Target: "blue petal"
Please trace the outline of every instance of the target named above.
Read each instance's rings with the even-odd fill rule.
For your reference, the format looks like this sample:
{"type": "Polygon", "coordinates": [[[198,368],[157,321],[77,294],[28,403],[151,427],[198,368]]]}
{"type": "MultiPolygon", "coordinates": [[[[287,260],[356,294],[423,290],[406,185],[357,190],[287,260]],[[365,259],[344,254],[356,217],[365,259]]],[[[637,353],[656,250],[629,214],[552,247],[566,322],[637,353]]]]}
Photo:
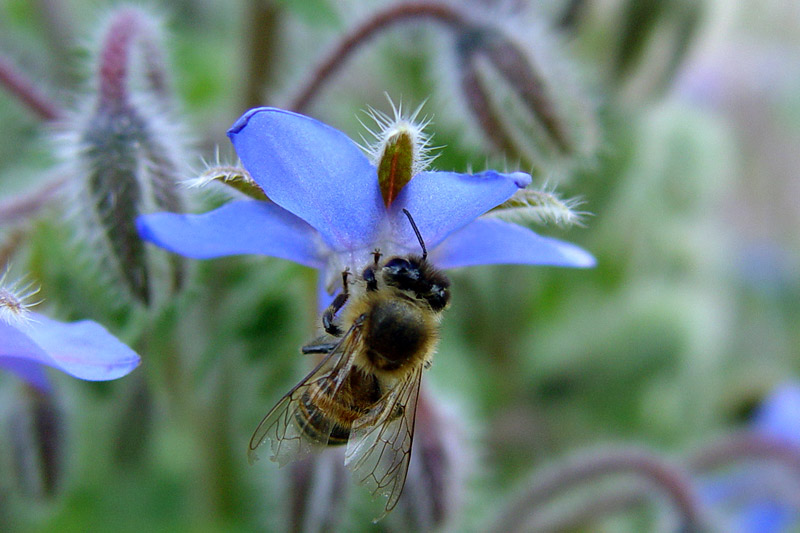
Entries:
{"type": "Polygon", "coordinates": [[[528,185],[531,179],[529,175],[521,172],[507,174],[488,171],[475,175],[447,172],[420,172],[405,186],[392,206],[392,221],[394,238],[397,243],[409,247],[416,247],[416,239],[407,219],[402,212],[403,208],[407,209],[413,217],[428,248],[432,249],[454,231],[464,226],[489,210],[504,202],[518,190],[528,185]]]}
{"type": "Polygon", "coordinates": [[[193,258],[202,259],[241,254],[260,254],[291,260],[307,266],[322,268],[324,263],[320,256],[319,238],[316,231],[300,219],[273,203],[249,200],[231,202],[213,211],[200,215],[163,213],[140,216],[136,221],[141,237],[171,251],[193,258]]]}
{"type": "Polygon", "coordinates": [[[321,313],[331,304],[340,290],[336,290],[333,294],[329,294],[326,288],[326,281],[324,272],[320,272],[317,278],[317,302],[318,312],[321,313]]]}
{"type": "Polygon", "coordinates": [[[431,253],[431,261],[440,268],[452,268],[488,264],[528,264],[586,268],[595,266],[595,260],[589,253],[574,245],[557,239],[541,236],[522,226],[491,218],[485,218],[476,220],[453,234],[431,253]]]}
{"type": "Polygon", "coordinates": [[[89,321],[66,323],[55,321],[36,313],[31,313],[31,320],[19,329],[0,321],[0,352],[4,357],[25,360],[54,367],[80,379],[89,380],[107,380],[119,378],[129,373],[141,362],[138,355],[95,322],[89,321]]]}
{"type": "Polygon", "coordinates": [[[767,434],[781,438],[800,446],[800,384],[793,382],[787,382],[773,390],[763,402],[755,417],[755,425],[757,429],[767,434]]]}
{"type": "Polygon", "coordinates": [[[737,521],[740,528],[737,531],[757,533],[778,533],[791,531],[792,522],[796,522],[798,515],[790,506],[791,505],[788,501],[783,504],[775,501],[762,501],[749,506],[744,510],[740,514],[737,521]]]}
{"type": "Polygon", "coordinates": [[[284,110],[269,108],[257,108],[249,111],[234,124],[228,133],[243,164],[271,200],[307,222],[319,232],[332,249],[339,250],[350,250],[364,247],[373,242],[377,223],[385,214],[378,187],[376,170],[357,146],[344,134],[311,118],[284,110]]]}
{"type": "Polygon", "coordinates": [[[41,350],[31,339],[16,327],[0,319],[0,367],[15,374],[20,378],[43,391],[49,390],[49,384],[40,364],[37,362],[42,355],[41,350]],[[40,356],[32,360],[26,354],[37,354],[40,356]]]}

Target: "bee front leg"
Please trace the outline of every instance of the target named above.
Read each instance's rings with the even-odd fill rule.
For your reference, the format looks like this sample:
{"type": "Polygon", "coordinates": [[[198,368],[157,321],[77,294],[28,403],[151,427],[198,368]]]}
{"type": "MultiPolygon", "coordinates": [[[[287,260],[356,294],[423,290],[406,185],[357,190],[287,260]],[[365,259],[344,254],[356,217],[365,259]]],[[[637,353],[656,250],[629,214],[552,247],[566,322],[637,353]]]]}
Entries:
{"type": "MultiPolygon", "coordinates": [[[[324,312],[322,316],[322,322],[325,332],[336,337],[340,337],[343,333],[340,327],[333,322],[336,314],[344,305],[347,301],[349,297],[348,282],[349,270],[345,269],[342,273],[342,281],[343,289],[341,293],[337,295],[333,302],[330,305],[324,312]]],[[[312,352],[303,352],[306,353],[314,353],[312,352]]]]}
{"type": "Polygon", "coordinates": [[[338,343],[334,342],[332,343],[314,343],[306,345],[301,348],[301,352],[304,354],[326,354],[330,352],[335,348],[338,343]]]}

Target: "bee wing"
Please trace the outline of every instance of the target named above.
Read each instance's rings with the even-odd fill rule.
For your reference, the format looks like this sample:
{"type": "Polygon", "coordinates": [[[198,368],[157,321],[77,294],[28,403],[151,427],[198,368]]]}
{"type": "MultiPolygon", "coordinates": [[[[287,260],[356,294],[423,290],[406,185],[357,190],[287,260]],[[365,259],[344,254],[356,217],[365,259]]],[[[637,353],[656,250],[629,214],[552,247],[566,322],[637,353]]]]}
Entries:
{"type": "Polygon", "coordinates": [[[422,373],[421,367],[391,391],[368,414],[354,422],[346,449],[345,463],[360,483],[369,488],[374,496],[379,494],[388,497],[383,515],[376,520],[380,519],[394,508],[403,490],[408,470],[414,432],[415,413],[422,373]]]}
{"type": "MultiPolygon", "coordinates": [[[[335,394],[351,369],[361,335],[360,328],[355,325],[349,329],[338,343],[327,353],[319,364],[278,402],[262,420],[251,437],[248,450],[248,459],[251,464],[259,458],[254,451],[268,440],[271,441],[272,460],[282,466],[324,446],[305,437],[305,427],[308,418],[299,414],[299,410],[303,408],[303,397],[315,383],[325,381],[327,386],[332,386],[335,394]]],[[[326,440],[334,427],[327,419],[316,419],[313,432],[326,440]]],[[[319,394],[320,388],[312,389],[312,394],[319,394]]]]}

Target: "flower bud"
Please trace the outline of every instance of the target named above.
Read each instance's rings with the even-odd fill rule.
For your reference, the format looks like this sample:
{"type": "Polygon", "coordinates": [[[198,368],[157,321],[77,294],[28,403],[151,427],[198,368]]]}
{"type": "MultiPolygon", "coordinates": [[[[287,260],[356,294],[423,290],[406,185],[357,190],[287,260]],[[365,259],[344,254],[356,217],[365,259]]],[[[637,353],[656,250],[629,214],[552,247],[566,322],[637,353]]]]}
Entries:
{"type": "Polygon", "coordinates": [[[579,161],[593,155],[598,143],[593,107],[572,78],[576,78],[563,67],[567,62],[548,57],[547,51],[555,47],[547,41],[548,35],[539,31],[536,43],[528,44],[522,39],[517,39],[504,27],[475,24],[461,32],[457,41],[456,49],[461,89],[464,99],[486,138],[507,157],[516,158],[547,175],[566,162],[579,161]]]}
{"type": "MultiPolygon", "coordinates": [[[[80,196],[88,205],[82,211],[89,215],[88,223],[105,269],[110,272],[113,281],[139,302],[148,304],[153,294],[162,292],[163,287],[153,287],[154,258],[138,235],[135,220],[142,213],[158,210],[181,211],[181,200],[175,183],[183,156],[180,144],[181,132],[176,129],[166,74],[163,70],[155,22],[143,11],[132,8],[122,8],[113,14],[102,39],[96,72],[96,89],[84,117],[77,117],[75,145],[66,155],[77,167],[76,172],[85,178],[80,196]],[[140,60],[144,84],[135,83],[131,72],[135,57],[140,60]],[[138,89],[139,85],[145,85],[146,90],[138,89]],[[141,53],[135,54],[137,44],[141,53]]],[[[168,259],[171,276],[170,289],[178,288],[181,283],[183,268],[181,260],[173,256],[168,259]]]]}
{"type": "Polygon", "coordinates": [[[621,88],[626,99],[658,95],[668,88],[695,41],[703,22],[706,2],[693,0],[626,0],[608,12],[596,13],[589,17],[585,17],[586,25],[578,35],[585,34],[594,41],[605,32],[605,42],[609,43],[609,49],[599,51],[609,55],[608,59],[599,61],[608,63],[611,80],[621,88]]]}
{"type": "Polygon", "coordinates": [[[63,430],[59,417],[59,413],[51,394],[44,393],[31,386],[26,386],[19,399],[17,408],[13,410],[10,421],[11,445],[16,481],[21,493],[34,497],[43,497],[52,496],[58,487],[62,473],[62,455],[61,450],[63,430]]]}
{"type": "Polygon", "coordinates": [[[116,437],[113,452],[114,460],[119,464],[131,466],[137,465],[145,456],[153,428],[154,408],[152,394],[142,373],[138,373],[127,380],[128,390],[121,411],[118,415],[114,429],[116,437]]]}

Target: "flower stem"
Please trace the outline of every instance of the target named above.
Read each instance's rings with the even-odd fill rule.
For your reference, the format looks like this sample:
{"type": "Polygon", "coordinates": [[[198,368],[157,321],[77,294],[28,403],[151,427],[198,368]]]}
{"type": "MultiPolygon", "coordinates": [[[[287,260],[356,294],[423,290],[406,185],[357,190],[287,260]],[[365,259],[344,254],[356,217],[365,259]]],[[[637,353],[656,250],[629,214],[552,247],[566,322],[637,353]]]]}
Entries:
{"type": "Polygon", "coordinates": [[[578,530],[591,530],[591,523],[601,518],[634,508],[643,504],[647,501],[647,487],[639,483],[635,483],[628,487],[620,488],[594,495],[589,501],[577,503],[566,510],[557,512],[552,515],[542,512],[542,517],[533,521],[527,521],[524,525],[525,529],[539,533],[560,532],[578,530]]]}
{"type": "Polygon", "coordinates": [[[328,80],[360,46],[364,44],[379,32],[395,24],[415,19],[425,19],[436,22],[455,30],[462,29],[470,24],[469,19],[452,5],[435,2],[403,2],[378,12],[358,26],[342,39],[338,45],[313,72],[309,79],[289,106],[289,108],[299,112],[304,112],[319,93],[321,89],[328,80]]]}
{"type": "Polygon", "coordinates": [[[34,83],[23,75],[14,67],[9,59],[0,54],[0,82],[8,91],[14,95],[24,104],[41,118],[50,121],[59,119],[63,117],[63,110],[37,89],[34,83]]]}
{"type": "Polygon", "coordinates": [[[242,82],[243,88],[243,108],[247,109],[265,104],[265,90],[269,92],[269,84],[274,76],[283,24],[283,10],[276,1],[264,0],[255,0],[249,3],[245,12],[247,39],[245,76],[242,82]]]}
{"type": "Polygon", "coordinates": [[[159,44],[151,27],[151,23],[143,13],[135,8],[123,8],[115,15],[107,32],[105,41],[102,46],[99,61],[99,106],[124,106],[128,104],[129,68],[132,47],[137,44],[142,52],[144,76],[148,83],[150,91],[163,103],[169,103],[171,96],[167,73],[159,44]]]}
{"type": "Polygon", "coordinates": [[[643,478],[667,494],[669,499],[684,525],[700,525],[702,515],[699,501],[688,476],[684,471],[642,448],[621,448],[585,456],[568,461],[548,471],[534,476],[526,490],[499,514],[499,518],[489,530],[498,532],[519,530],[521,526],[533,518],[545,502],[568,490],[595,480],[600,476],[630,474],[643,478]]]}
{"type": "Polygon", "coordinates": [[[48,49],[52,57],[51,61],[53,65],[54,77],[60,88],[75,87],[79,80],[77,73],[72,67],[70,56],[74,49],[76,44],[74,32],[75,25],[70,8],[66,6],[63,0],[35,0],[33,1],[44,35],[48,49]]]}
{"type": "Polygon", "coordinates": [[[772,460],[783,464],[793,471],[800,482],[800,447],[782,439],[754,432],[744,432],[727,436],[699,451],[689,461],[689,468],[696,471],[708,471],[748,459],[765,460],[772,460]]]}
{"type": "Polygon", "coordinates": [[[0,225],[7,225],[30,216],[34,214],[47,205],[67,183],[69,176],[66,176],[46,181],[40,188],[26,196],[15,198],[0,204],[0,225]]]}

